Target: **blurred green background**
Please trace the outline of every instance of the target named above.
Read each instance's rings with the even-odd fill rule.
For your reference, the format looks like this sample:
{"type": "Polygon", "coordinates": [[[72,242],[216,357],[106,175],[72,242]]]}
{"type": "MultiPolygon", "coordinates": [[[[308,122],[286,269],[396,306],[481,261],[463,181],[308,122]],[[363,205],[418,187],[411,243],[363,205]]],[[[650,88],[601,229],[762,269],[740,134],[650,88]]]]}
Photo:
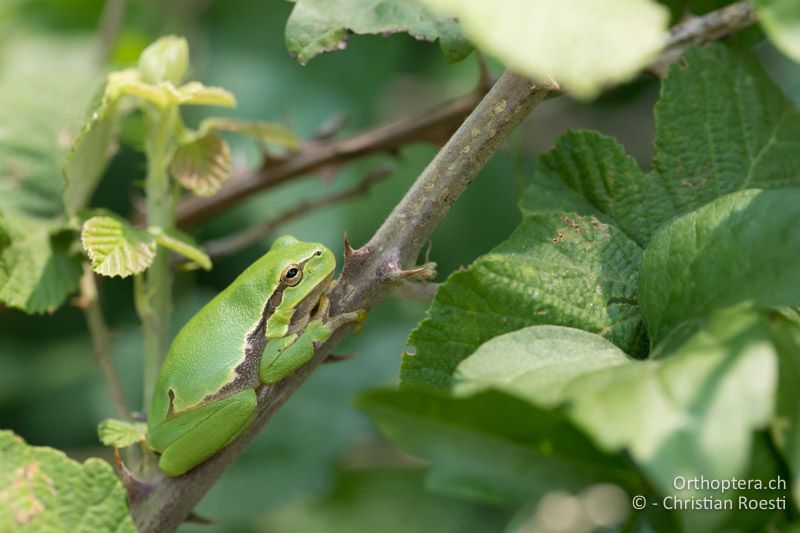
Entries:
{"type": "MultiPolygon", "coordinates": [[[[286,53],[283,28],[293,4],[281,1],[195,0],[130,2],[107,65],[101,65],[99,30],[103,0],[2,0],[0,7],[0,71],[26,60],[31,71],[67,60],[96,67],[98,81],[103,69],[130,65],[149,42],[171,32],[189,38],[192,60],[191,78],[230,89],[240,101],[236,110],[193,110],[185,116],[190,126],[211,113],[283,122],[307,138],[332,117],[344,112],[349,120],[339,135],[408,115],[470,91],[478,80],[478,67],[474,54],[458,65],[448,65],[435,45],[420,43],[407,36],[352,37],[345,51],[320,56],[303,68],[286,53]],[[43,57],[42,50],[59,50],[60,56],[43,57]]],[[[322,367],[279,413],[239,461],[229,469],[199,506],[198,513],[219,522],[212,526],[183,526],[184,531],[437,531],[501,531],[509,518],[504,512],[433,495],[424,488],[424,464],[391,448],[349,400],[361,390],[396,382],[406,336],[424,315],[425,304],[390,300],[372,312],[361,335],[348,339],[337,352],[358,355],[351,362],[322,367]]],[[[106,389],[95,364],[82,313],[68,304],[50,316],[31,316],[0,308],[0,427],[14,430],[32,444],[58,447],[79,460],[92,455],[111,456],[97,441],[95,428],[100,419],[115,415],[106,389]]],[[[646,167],[651,153],[652,105],[658,95],[658,81],[643,77],[588,106],[561,97],[543,103],[462,197],[432,237],[431,259],[439,264],[440,280],[503,240],[519,221],[515,201],[526,185],[536,154],[550,147],[561,132],[574,128],[592,128],[616,136],[646,167]]],[[[342,234],[347,231],[354,246],[365,242],[435,153],[436,148],[419,142],[404,148],[395,158],[380,154],[341,168],[332,180],[313,175],[257,196],[191,231],[201,241],[247,227],[300,202],[352,185],[386,160],[394,166],[392,175],[359,200],[313,212],[279,231],[325,243],[341,255],[342,234]]],[[[141,332],[133,309],[131,282],[104,278],[101,288],[104,308],[113,334],[114,357],[129,407],[141,406],[141,332]]],[[[269,246],[270,239],[215,264],[211,273],[183,273],[177,276],[175,330],[269,246]]],[[[128,215],[145,167],[140,152],[123,146],[91,203],[128,215]]],[[[800,79],[778,54],[765,46],[760,50],[768,67],[790,96],[800,103],[800,79]]],[[[255,143],[232,138],[236,165],[257,166],[260,155],[255,143]]],[[[135,138],[135,122],[128,123],[127,134],[135,138]]]]}

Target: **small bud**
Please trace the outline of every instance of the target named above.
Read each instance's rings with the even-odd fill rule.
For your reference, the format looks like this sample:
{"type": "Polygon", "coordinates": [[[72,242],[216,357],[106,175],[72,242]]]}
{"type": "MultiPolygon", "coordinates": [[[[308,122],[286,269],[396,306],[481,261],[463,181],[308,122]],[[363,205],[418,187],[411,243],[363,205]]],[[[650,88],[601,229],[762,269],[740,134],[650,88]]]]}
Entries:
{"type": "Polygon", "coordinates": [[[188,67],[189,55],[188,45],[185,37],[167,36],[159,39],[146,48],[140,56],[138,66],[142,81],[153,84],[157,84],[166,81],[170,82],[174,85],[179,85],[186,73],[188,67]]]}

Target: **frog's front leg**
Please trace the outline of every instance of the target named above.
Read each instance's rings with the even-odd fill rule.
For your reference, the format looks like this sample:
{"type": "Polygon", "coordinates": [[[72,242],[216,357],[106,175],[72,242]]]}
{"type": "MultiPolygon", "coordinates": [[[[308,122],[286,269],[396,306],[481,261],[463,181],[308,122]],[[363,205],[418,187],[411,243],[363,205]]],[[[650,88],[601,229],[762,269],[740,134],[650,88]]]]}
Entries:
{"type": "Polygon", "coordinates": [[[327,296],[323,294],[314,315],[300,336],[296,334],[280,339],[273,339],[268,342],[261,359],[259,376],[262,383],[271,384],[281,380],[309,361],[313,357],[315,348],[328,339],[332,333],[347,323],[355,322],[362,323],[365,317],[365,312],[360,310],[355,312],[344,313],[333,317],[329,316],[330,304],[327,296]]]}
{"type": "Polygon", "coordinates": [[[154,428],[148,437],[148,441],[157,451],[161,451],[159,462],[160,469],[170,476],[179,476],[209,458],[240,434],[249,424],[256,407],[256,394],[254,389],[247,389],[202,406],[186,411],[166,420],[154,428]]]}

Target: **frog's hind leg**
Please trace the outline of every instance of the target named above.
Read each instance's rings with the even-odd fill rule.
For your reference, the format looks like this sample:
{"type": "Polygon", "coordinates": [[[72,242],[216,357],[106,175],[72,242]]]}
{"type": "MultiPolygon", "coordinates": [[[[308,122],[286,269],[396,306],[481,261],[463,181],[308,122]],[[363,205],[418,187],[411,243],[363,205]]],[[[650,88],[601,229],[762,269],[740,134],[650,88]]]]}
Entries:
{"type": "Polygon", "coordinates": [[[191,414],[197,417],[197,423],[169,445],[163,452],[159,461],[159,466],[168,476],[179,476],[209,458],[224,447],[248,426],[257,403],[256,393],[254,389],[247,389],[197,409],[191,414]]]}

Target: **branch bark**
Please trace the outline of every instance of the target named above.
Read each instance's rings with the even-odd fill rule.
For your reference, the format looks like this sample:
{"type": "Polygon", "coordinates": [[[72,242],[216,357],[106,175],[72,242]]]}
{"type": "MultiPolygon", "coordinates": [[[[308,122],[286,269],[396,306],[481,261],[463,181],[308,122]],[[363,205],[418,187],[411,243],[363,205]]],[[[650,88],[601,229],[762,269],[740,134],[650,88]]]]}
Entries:
{"type": "Polygon", "coordinates": [[[297,151],[278,161],[269,160],[259,169],[235,175],[218,193],[210,197],[192,197],[181,202],[177,214],[177,224],[181,227],[187,227],[207,219],[227,209],[254,194],[293,179],[322,169],[340,166],[356,159],[382,152],[395,152],[405,144],[422,140],[440,144],[447,140],[451,134],[480,101],[487,89],[481,85],[472,93],[416,115],[385,123],[342,139],[321,139],[308,142],[297,151]]]}
{"type": "Polygon", "coordinates": [[[315,200],[302,202],[286,210],[275,217],[264,221],[256,225],[224,237],[205,242],[203,246],[207,254],[214,260],[230,255],[255,244],[272,234],[279,227],[312,211],[348,200],[365,194],[376,184],[390,175],[391,169],[388,165],[384,165],[371,172],[356,185],[343,191],[325,196],[315,200]]]}
{"type": "Polygon", "coordinates": [[[691,17],[672,28],[667,45],[657,59],[649,66],[647,70],[659,76],[663,76],[671,63],[678,59],[686,48],[706,44],[723,38],[756,22],[756,14],[755,9],[748,1],[740,1],[702,16],[691,17]]]}

